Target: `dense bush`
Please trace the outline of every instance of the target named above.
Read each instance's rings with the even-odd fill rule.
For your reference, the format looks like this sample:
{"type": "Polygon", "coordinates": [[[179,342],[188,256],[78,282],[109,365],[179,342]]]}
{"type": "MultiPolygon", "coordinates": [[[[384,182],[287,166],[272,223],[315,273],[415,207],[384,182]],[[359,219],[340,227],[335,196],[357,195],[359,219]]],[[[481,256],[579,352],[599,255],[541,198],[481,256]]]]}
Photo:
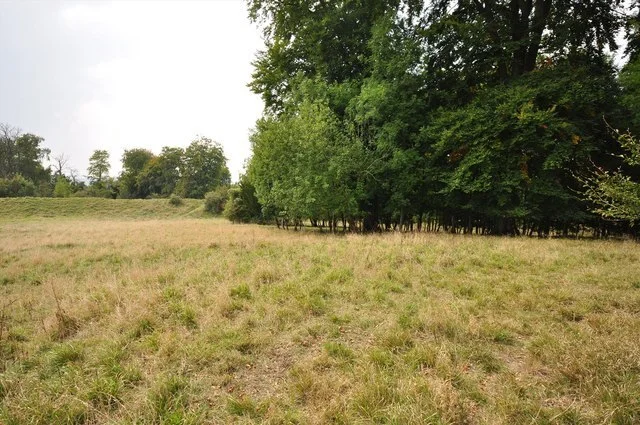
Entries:
{"type": "Polygon", "coordinates": [[[53,192],[53,197],[69,197],[73,192],[71,183],[63,176],[59,176],[56,181],[56,183],[53,192]]]}
{"type": "Polygon", "coordinates": [[[0,178],[0,197],[17,197],[34,196],[36,193],[36,187],[34,183],[26,179],[17,173],[16,175],[9,179],[0,178]]]}
{"type": "Polygon", "coordinates": [[[262,208],[255,194],[255,189],[246,176],[242,176],[239,183],[228,190],[228,198],[225,205],[223,213],[226,218],[233,222],[244,222],[242,223],[255,222],[259,223],[264,222],[262,208]]]}
{"type": "Polygon", "coordinates": [[[214,190],[209,192],[205,194],[205,198],[204,207],[207,212],[214,214],[221,214],[229,197],[229,186],[220,186],[214,190]]]}
{"type": "Polygon", "coordinates": [[[183,201],[181,197],[177,195],[173,194],[169,197],[169,204],[175,206],[179,206],[183,204],[183,201]]]}
{"type": "Polygon", "coordinates": [[[99,187],[95,185],[92,185],[87,187],[80,191],[74,193],[73,196],[76,197],[86,197],[101,198],[105,198],[109,199],[111,198],[115,198],[114,193],[111,189],[103,187],[99,187]]]}

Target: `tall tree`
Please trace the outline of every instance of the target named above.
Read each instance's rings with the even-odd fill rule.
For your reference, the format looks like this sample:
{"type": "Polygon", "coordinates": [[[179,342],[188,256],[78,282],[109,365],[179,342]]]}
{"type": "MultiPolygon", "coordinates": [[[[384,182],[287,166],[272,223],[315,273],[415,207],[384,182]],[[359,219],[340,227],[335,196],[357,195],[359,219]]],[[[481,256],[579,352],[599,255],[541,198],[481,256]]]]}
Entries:
{"type": "Polygon", "coordinates": [[[143,191],[163,196],[167,196],[174,193],[182,174],[184,150],[182,148],[170,147],[163,147],[161,154],[148,161],[143,169],[138,176],[137,183],[141,191],[143,191]]]}
{"type": "Polygon", "coordinates": [[[443,92],[435,97],[441,102],[457,104],[470,101],[475,91],[484,85],[504,82],[532,71],[543,61],[549,62],[566,57],[575,64],[587,58],[601,59],[610,50],[617,49],[616,36],[624,24],[622,0],[588,0],[584,1],[558,0],[435,0],[427,10],[423,27],[425,46],[425,69],[428,83],[432,89],[443,92]]]}
{"type": "Polygon", "coordinates": [[[16,128],[4,123],[0,123],[0,175],[4,178],[10,178],[17,172],[15,160],[16,158],[16,149],[15,142],[20,133],[19,129],[16,128]]]}
{"type": "Polygon", "coordinates": [[[306,2],[270,0],[249,0],[250,17],[263,25],[267,48],[256,59],[251,89],[262,95],[267,109],[252,138],[254,153],[249,170],[257,194],[265,209],[296,219],[313,217],[338,196],[326,196],[317,189],[326,183],[328,164],[340,157],[339,145],[360,161],[360,169],[353,169],[340,177],[357,181],[357,207],[351,216],[359,218],[364,229],[421,227],[423,220],[434,221],[452,231],[478,229],[494,233],[533,231],[546,235],[552,228],[565,232],[593,219],[575,193],[576,183],[569,170],[584,169],[592,158],[606,158],[612,146],[602,115],[615,122],[623,118],[618,85],[608,54],[617,48],[616,37],[626,21],[623,0],[429,0],[306,2]],[[341,137],[330,143],[312,131],[318,123],[309,112],[309,104],[327,107],[341,137]]]}
{"type": "Polygon", "coordinates": [[[120,177],[120,196],[127,198],[145,198],[151,193],[148,188],[139,184],[140,177],[144,169],[150,161],[155,158],[154,154],[147,149],[135,148],[134,149],[125,150],[122,156],[122,171],[120,177]]]}
{"type": "Polygon", "coordinates": [[[372,28],[378,19],[391,10],[396,10],[401,0],[358,0],[309,2],[268,0],[248,0],[249,12],[251,20],[262,23],[266,40],[266,49],[259,53],[254,63],[255,69],[250,87],[257,93],[261,94],[265,102],[265,106],[272,111],[281,111],[285,102],[290,96],[298,78],[319,78],[330,84],[348,84],[349,81],[362,79],[368,72],[368,58],[370,54],[368,42],[372,28]]]}
{"type": "Polygon", "coordinates": [[[22,134],[19,129],[6,124],[0,124],[0,176],[6,178],[10,178],[18,174],[31,181],[37,184],[41,182],[48,182],[50,178],[51,170],[43,166],[42,161],[49,158],[50,150],[42,146],[44,138],[28,133],[22,134]]]}
{"type": "Polygon", "coordinates": [[[87,172],[88,177],[92,184],[100,185],[107,176],[108,178],[108,172],[110,168],[109,159],[109,155],[108,151],[104,150],[95,150],[89,159],[89,166],[87,172]]]}
{"type": "Polygon", "coordinates": [[[181,178],[177,186],[176,191],[184,197],[193,198],[203,198],[206,193],[221,185],[226,185],[230,183],[230,173],[226,164],[226,159],[221,145],[206,137],[200,137],[195,140],[185,149],[182,162],[181,178]]]}
{"type": "Polygon", "coordinates": [[[51,172],[50,168],[44,168],[42,161],[49,158],[50,150],[41,146],[44,138],[28,133],[19,136],[15,141],[16,157],[15,155],[16,172],[26,178],[36,183],[43,182],[49,182],[51,172]]]}
{"type": "Polygon", "coordinates": [[[64,171],[66,168],[69,161],[69,157],[63,153],[60,153],[60,154],[53,156],[53,160],[54,174],[55,176],[60,177],[64,175],[64,171]]]}

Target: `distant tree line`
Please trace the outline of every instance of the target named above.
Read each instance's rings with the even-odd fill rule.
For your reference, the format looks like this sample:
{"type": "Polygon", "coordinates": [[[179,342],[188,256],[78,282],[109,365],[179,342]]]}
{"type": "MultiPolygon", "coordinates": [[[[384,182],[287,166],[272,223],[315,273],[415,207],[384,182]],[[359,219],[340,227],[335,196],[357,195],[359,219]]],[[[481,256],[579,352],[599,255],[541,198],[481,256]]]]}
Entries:
{"type": "Polygon", "coordinates": [[[52,192],[51,179],[51,169],[43,166],[42,161],[49,158],[50,150],[41,146],[43,138],[29,133],[22,134],[20,130],[7,124],[0,124],[0,197],[19,196],[50,196],[52,192]]]}
{"type": "Polygon", "coordinates": [[[146,149],[137,148],[126,150],[122,156],[122,173],[116,178],[109,176],[110,165],[108,150],[95,150],[90,158],[85,181],[79,178],[77,170],[66,167],[70,159],[63,154],[52,157],[50,150],[42,146],[44,138],[30,134],[24,134],[10,125],[0,124],[0,197],[44,196],[65,197],[73,196],[84,197],[132,198],[167,197],[173,195],[189,198],[204,198],[205,194],[221,187],[227,188],[230,184],[230,175],[222,147],[217,143],[205,137],[196,138],[186,149],[178,147],[166,147],[157,155],[146,149]],[[52,162],[47,168],[43,164],[44,160],[52,162]]]}
{"type": "Polygon", "coordinates": [[[210,139],[201,137],[193,141],[186,149],[171,147],[164,147],[158,156],[145,149],[136,149],[126,150],[122,157],[122,172],[119,180],[120,184],[119,191],[120,197],[127,198],[146,198],[152,196],[164,197],[174,194],[189,198],[203,198],[205,194],[221,186],[228,186],[230,182],[230,175],[222,147],[210,139]]]}
{"type": "Polygon", "coordinates": [[[458,233],[549,235],[573,235],[586,228],[600,235],[638,231],[633,226],[636,216],[611,213],[620,202],[616,190],[622,188],[627,201],[640,198],[633,184],[639,177],[638,161],[625,161],[630,149],[622,145],[614,127],[640,134],[640,44],[637,3],[631,8],[622,0],[482,0],[390,0],[323,2],[283,2],[275,0],[248,0],[250,18],[263,28],[267,47],[255,59],[251,89],[262,96],[266,108],[251,137],[253,153],[243,183],[259,202],[261,212],[252,218],[295,227],[305,224],[352,231],[401,230],[441,230],[458,233]],[[621,31],[626,34],[628,64],[618,72],[610,53],[618,48],[616,40],[621,31]],[[619,184],[606,192],[607,176],[615,175],[619,184]]]}

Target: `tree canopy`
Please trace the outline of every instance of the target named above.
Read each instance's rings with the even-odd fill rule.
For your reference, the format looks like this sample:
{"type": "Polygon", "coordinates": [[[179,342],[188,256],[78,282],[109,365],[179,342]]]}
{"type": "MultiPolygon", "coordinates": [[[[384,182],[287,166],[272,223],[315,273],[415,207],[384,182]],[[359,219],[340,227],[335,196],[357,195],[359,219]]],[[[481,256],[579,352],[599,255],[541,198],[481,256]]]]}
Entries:
{"type": "Polygon", "coordinates": [[[42,146],[43,138],[30,133],[23,133],[18,129],[7,124],[0,124],[0,197],[13,196],[29,196],[40,195],[45,196],[50,195],[51,169],[43,165],[43,161],[49,158],[50,150],[42,146]]]}
{"type": "Polygon", "coordinates": [[[109,159],[109,155],[108,151],[104,150],[95,150],[89,159],[89,166],[87,170],[87,175],[90,180],[93,184],[101,184],[106,177],[108,177],[108,172],[110,168],[109,159]]]}
{"type": "Polygon", "coordinates": [[[263,97],[266,109],[252,136],[253,155],[247,174],[265,213],[284,222],[336,223],[337,217],[352,230],[426,227],[497,234],[571,232],[585,225],[600,225],[574,174],[595,162],[607,167],[616,165],[610,155],[620,150],[605,122],[624,123],[635,104],[635,74],[628,71],[619,78],[610,56],[621,33],[635,17],[621,0],[593,0],[578,2],[567,0],[397,0],[318,2],[248,0],[249,16],[264,30],[266,45],[256,58],[251,88],[263,97]]]}
{"type": "Polygon", "coordinates": [[[122,170],[119,176],[110,177],[109,151],[102,149],[95,150],[90,157],[87,172],[88,184],[80,178],[76,170],[67,166],[70,157],[62,152],[52,157],[53,173],[50,166],[45,167],[44,163],[50,160],[50,150],[42,146],[43,138],[29,133],[25,133],[7,124],[0,124],[0,197],[29,196],[53,196],[57,197],[80,196],[119,198],[168,197],[173,194],[184,197],[203,198],[206,193],[230,184],[230,174],[221,145],[205,137],[196,137],[187,148],[165,146],[158,155],[145,148],[127,148],[121,156],[122,170]]]}

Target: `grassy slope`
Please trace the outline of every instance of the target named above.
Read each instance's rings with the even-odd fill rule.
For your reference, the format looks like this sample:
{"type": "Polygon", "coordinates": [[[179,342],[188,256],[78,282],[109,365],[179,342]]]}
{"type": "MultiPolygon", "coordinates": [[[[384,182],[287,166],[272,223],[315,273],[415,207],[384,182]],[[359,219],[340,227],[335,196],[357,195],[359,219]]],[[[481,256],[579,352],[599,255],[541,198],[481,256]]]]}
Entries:
{"type": "Polygon", "coordinates": [[[0,219],[36,218],[43,217],[83,217],[120,218],[163,218],[193,216],[202,215],[203,200],[184,199],[182,205],[176,206],[170,205],[168,199],[153,199],[149,200],[133,199],[71,198],[0,198],[0,219]]]}
{"type": "Polygon", "coordinates": [[[229,224],[220,220],[100,221],[82,220],[0,222],[0,306],[5,304],[0,341],[0,424],[118,423],[392,423],[399,424],[640,423],[640,247],[635,243],[466,237],[443,235],[386,235],[337,237],[229,224]]]}

